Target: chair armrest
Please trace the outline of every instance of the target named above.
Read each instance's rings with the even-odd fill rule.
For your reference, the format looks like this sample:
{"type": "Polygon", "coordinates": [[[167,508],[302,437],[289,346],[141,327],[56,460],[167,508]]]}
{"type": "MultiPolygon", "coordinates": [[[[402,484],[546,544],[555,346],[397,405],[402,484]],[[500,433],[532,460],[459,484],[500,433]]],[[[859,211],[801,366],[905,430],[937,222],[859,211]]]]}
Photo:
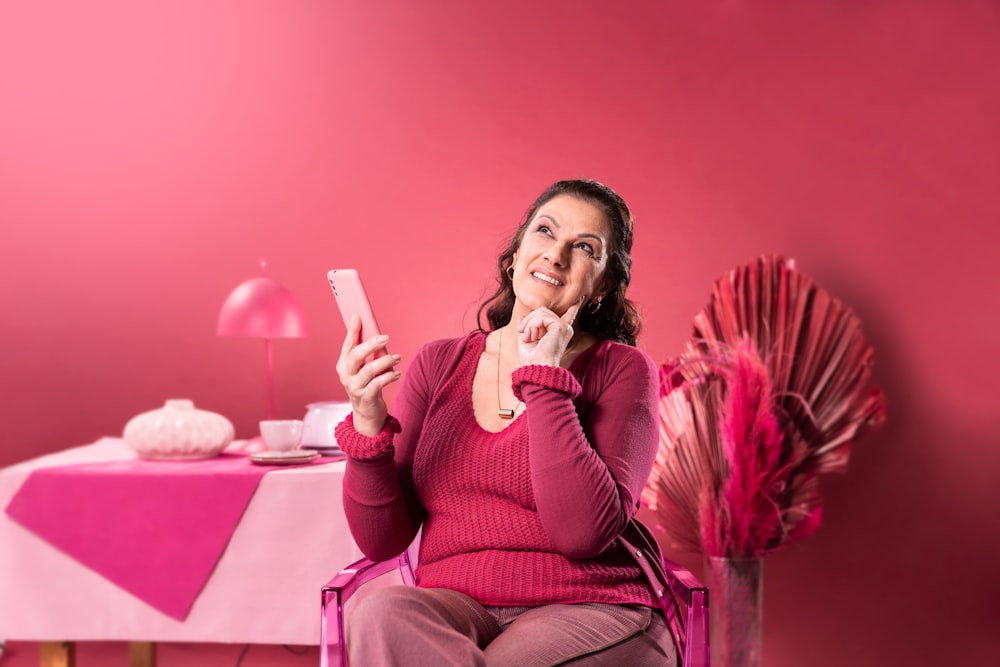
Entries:
{"type": "Polygon", "coordinates": [[[359,588],[370,581],[393,571],[398,570],[405,585],[414,585],[414,576],[407,551],[398,556],[385,561],[375,562],[367,558],[360,559],[344,568],[321,589],[321,622],[320,641],[321,665],[325,667],[338,664],[343,666],[347,664],[343,615],[344,606],[359,588]]]}
{"type": "Polygon", "coordinates": [[[699,592],[707,593],[707,587],[689,570],[675,562],[665,557],[662,557],[662,563],[665,571],[669,578],[672,591],[688,604],[690,604],[692,594],[699,592]]]}
{"type": "MultiPolygon", "coordinates": [[[[683,638],[683,644],[679,648],[683,651],[682,664],[686,667],[707,667],[710,663],[709,638],[709,620],[708,611],[709,605],[708,588],[687,569],[663,556],[662,562],[673,596],[683,604],[683,628],[677,628],[675,635],[683,638]]],[[[668,612],[668,625],[672,617],[668,612]]]]}
{"type": "Polygon", "coordinates": [[[341,603],[346,602],[360,586],[371,580],[398,568],[400,564],[397,558],[379,562],[375,562],[367,558],[362,558],[344,568],[322,588],[323,593],[339,592],[341,603]]]}

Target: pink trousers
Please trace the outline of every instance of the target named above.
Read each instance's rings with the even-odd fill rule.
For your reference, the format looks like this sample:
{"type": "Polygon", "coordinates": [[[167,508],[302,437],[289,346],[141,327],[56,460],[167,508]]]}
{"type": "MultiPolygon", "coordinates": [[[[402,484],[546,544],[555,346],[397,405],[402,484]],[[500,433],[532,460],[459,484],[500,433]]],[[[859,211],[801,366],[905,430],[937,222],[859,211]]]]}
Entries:
{"type": "Polygon", "coordinates": [[[448,667],[544,667],[555,665],[628,667],[660,667],[677,665],[677,657],[662,612],[644,606],[597,604],[550,605],[539,607],[485,607],[464,594],[445,589],[424,589],[407,586],[392,586],[375,592],[357,602],[346,617],[349,660],[352,667],[448,667]]]}

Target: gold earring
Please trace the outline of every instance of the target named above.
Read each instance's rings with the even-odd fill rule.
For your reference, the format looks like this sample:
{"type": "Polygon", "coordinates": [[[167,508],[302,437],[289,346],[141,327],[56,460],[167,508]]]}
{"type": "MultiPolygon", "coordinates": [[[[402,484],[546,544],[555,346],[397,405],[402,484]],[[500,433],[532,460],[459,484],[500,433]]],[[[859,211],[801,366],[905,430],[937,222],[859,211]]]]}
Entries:
{"type": "Polygon", "coordinates": [[[601,305],[601,300],[600,298],[595,301],[591,301],[587,306],[587,310],[591,315],[595,314],[600,309],[601,305]]]}
{"type": "Polygon", "coordinates": [[[505,271],[508,278],[508,279],[512,281],[514,276],[514,268],[511,264],[505,271]]]}

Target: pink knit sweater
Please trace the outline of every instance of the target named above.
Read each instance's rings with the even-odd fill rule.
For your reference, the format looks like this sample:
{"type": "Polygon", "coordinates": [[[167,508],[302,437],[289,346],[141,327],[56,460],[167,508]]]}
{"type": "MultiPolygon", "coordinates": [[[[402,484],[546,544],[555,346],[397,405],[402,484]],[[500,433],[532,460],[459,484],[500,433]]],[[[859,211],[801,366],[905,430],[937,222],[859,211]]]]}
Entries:
{"type": "Polygon", "coordinates": [[[633,347],[605,341],[580,354],[569,370],[543,366],[523,366],[513,374],[514,392],[527,404],[524,413],[499,434],[483,430],[473,416],[471,383],[485,344],[485,333],[475,332],[458,339],[437,341],[423,347],[405,373],[392,417],[379,437],[369,438],[356,433],[349,418],[337,428],[337,441],[349,456],[344,484],[344,505],[351,532],[362,551],[376,561],[398,555],[424,525],[417,571],[418,586],[458,589],[487,605],[529,605],[593,602],[659,606],[637,564],[616,539],[636,511],[640,491],[653,465],[657,444],[657,371],[649,357],[633,347]]]}

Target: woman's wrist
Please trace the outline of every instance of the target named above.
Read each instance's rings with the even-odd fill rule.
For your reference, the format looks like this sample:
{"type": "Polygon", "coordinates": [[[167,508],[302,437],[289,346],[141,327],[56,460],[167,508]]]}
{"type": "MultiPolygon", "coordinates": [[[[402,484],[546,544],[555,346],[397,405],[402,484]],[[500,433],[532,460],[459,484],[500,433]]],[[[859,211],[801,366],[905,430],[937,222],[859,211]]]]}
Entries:
{"type": "Polygon", "coordinates": [[[533,364],[519,367],[512,374],[513,391],[518,400],[526,400],[524,394],[527,385],[532,385],[543,387],[563,393],[574,399],[581,393],[582,389],[577,379],[566,369],[559,366],[533,364]]]}
{"type": "Polygon", "coordinates": [[[356,428],[353,414],[349,414],[335,429],[335,435],[338,445],[347,456],[354,459],[367,460],[377,458],[392,449],[394,434],[400,432],[401,428],[399,423],[394,417],[387,415],[380,429],[372,436],[364,434],[356,428]]]}
{"type": "Polygon", "coordinates": [[[384,427],[386,422],[386,414],[378,418],[367,417],[353,413],[352,412],[351,417],[353,428],[357,433],[366,437],[373,438],[377,437],[384,427]]]}

